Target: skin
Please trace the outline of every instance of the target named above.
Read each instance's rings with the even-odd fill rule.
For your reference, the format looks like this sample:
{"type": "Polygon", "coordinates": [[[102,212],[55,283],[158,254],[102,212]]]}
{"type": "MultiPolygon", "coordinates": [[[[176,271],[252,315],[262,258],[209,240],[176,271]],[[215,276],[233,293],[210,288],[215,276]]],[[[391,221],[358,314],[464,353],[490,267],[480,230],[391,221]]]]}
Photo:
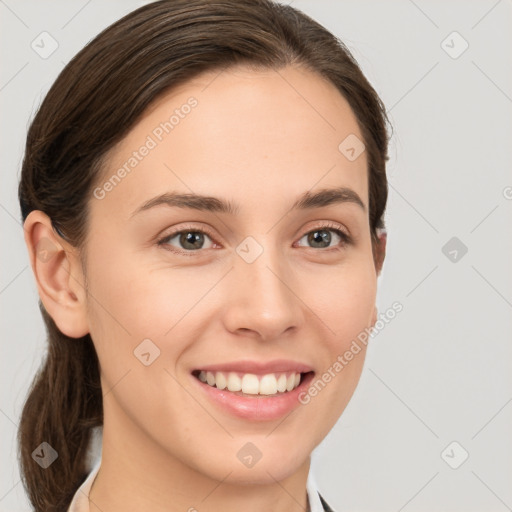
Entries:
{"type": "Polygon", "coordinates": [[[162,97],[111,153],[99,187],[143,144],[150,133],[193,95],[199,103],[105,198],[89,200],[90,225],[83,255],[52,231],[49,217],[39,211],[30,212],[25,224],[25,237],[41,300],[61,331],[74,338],[90,333],[99,357],[104,398],[104,421],[102,465],[91,492],[91,511],[172,510],[226,511],[297,510],[298,504],[306,510],[306,485],[311,453],[332,428],[347,405],[359,380],[366,352],[365,348],[306,405],[301,405],[283,420],[252,422],[231,415],[217,408],[196,386],[190,371],[205,365],[241,360],[291,359],[312,365],[318,378],[343,354],[361,331],[375,324],[377,279],[383,260],[385,239],[380,241],[379,262],[373,259],[368,217],[367,153],[350,162],[337,147],[351,133],[363,139],[350,106],[333,85],[312,72],[297,67],[257,71],[242,67],[203,75],[162,97]],[[160,205],[132,217],[132,213],[149,199],[168,191],[211,195],[235,202],[241,207],[237,216],[160,205]],[[300,211],[289,210],[302,192],[345,186],[357,193],[366,208],[350,202],[300,211]],[[184,249],[177,237],[161,246],[157,242],[176,228],[192,231],[209,228],[214,237],[205,236],[203,249],[184,249]],[[327,222],[349,233],[354,242],[344,245],[332,230],[329,249],[314,247],[306,235],[327,222]],[[250,265],[236,253],[236,247],[249,235],[263,247],[263,253],[250,265]],[[142,365],[132,352],[147,337],[159,348],[160,356],[149,366],[142,365]],[[237,459],[237,451],[250,441],[263,453],[260,461],[249,469],[237,459]],[[48,262],[35,256],[42,239],[50,240],[55,252],[48,262]],[[79,257],[87,257],[84,275],[79,257]],[[169,248],[192,254],[175,254],[169,248]]]}

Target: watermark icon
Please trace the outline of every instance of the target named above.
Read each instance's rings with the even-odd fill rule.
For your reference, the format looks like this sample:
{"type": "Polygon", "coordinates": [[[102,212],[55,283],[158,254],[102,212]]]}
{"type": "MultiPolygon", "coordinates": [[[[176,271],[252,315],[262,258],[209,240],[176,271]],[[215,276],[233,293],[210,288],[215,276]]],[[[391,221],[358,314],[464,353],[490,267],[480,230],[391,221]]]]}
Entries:
{"type": "Polygon", "coordinates": [[[136,150],[132,152],[132,156],[130,156],[116,172],[112,174],[110,178],[105,181],[101,187],[96,187],[92,193],[95,198],[100,200],[105,198],[108,192],[112,191],[132,170],[136,168],[141,161],[155,149],[158,145],[182,120],[186,118],[198,104],[198,100],[193,97],[189,97],[186,103],[175,109],[172,115],[153,129],[151,133],[146,138],[145,142],[136,150]]]}
{"type": "Polygon", "coordinates": [[[257,446],[250,442],[247,442],[237,453],[237,457],[247,468],[251,469],[262,457],[262,453],[257,447],[257,446]]]}
{"type": "Polygon", "coordinates": [[[237,254],[249,264],[254,262],[263,252],[263,248],[252,236],[248,236],[237,246],[236,250],[237,254]]]}
{"type": "Polygon", "coordinates": [[[38,54],[42,59],[48,59],[57,49],[59,45],[58,43],[52,35],[45,31],[43,31],[31,42],[31,46],[32,50],[38,54]]]}
{"type": "Polygon", "coordinates": [[[457,263],[465,256],[468,251],[468,247],[457,237],[452,237],[441,249],[442,253],[453,263],[457,263]]]}
{"type": "Polygon", "coordinates": [[[341,153],[351,162],[356,160],[365,150],[365,145],[361,139],[354,134],[350,134],[339,144],[338,148],[341,153]]]}
{"type": "Polygon", "coordinates": [[[452,441],[441,453],[441,458],[454,470],[459,468],[468,458],[469,454],[461,444],[456,441],[452,441]]]}
{"type": "Polygon", "coordinates": [[[35,461],[44,469],[48,468],[58,457],[58,454],[48,442],[42,442],[31,454],[34,461],[35,461]]]}
{"type": "Polygon", "coordinates": [[[508,186],[503,189],[503,194],[504,198],[508,200],[512,200],[512,186],[508,186]]]}
{"type": "Polygon", "coordinates": [[[58,248],[50,239],[46,237],[42,237],[38,243],[36,249],[36,257],[41,261],[45,263],[52,259],[54,255],[58,252],[58,248]]]}
{"type": "Polygon", "coordinates": [[[452,31],[441,43],[441,47],[452,59],[456,59],[460,57],[468,48],[469,44],[465,38],[457,31],[452,31]]]}
{"type": "Polygon", "coordinates": [[[160,355],[160,350],[156,344],[152,340],[148,339],[144,339],[135,349],[133,352],[135,356],[143,365],[148,366],[152,364],[160,355]]]}
{"type": "Polygon", "coordinates": [[[301,404],[306,405],[330,382],[347,366],[362,349],[362,345],[366,346],[370,337],[374,337],[381,331],[403,310],[403,306],[400,302],[396,301],[385,312],[380,314],[379,318],[371,329],[367,328],[360,332],[356,338],[352,342],[349,348],[342,354],[338,355],[333,364],[320,376],[311,383],[308,389],[299,393],[298,400],[301,404]]]}

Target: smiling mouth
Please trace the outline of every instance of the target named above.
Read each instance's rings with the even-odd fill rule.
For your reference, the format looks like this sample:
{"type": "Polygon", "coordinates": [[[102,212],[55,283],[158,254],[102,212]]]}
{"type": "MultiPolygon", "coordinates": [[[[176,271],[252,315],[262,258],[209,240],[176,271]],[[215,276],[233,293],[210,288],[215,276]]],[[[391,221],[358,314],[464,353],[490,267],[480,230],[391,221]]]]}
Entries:
{"type": "Polygon", "coordinates": [[[229,391],[238,396],[251,397],[270,397],[283,395],[297,388],[309,374],[313,374],[313,371],[301,373],[293,371],[269,373],[261,375],[257,375],[252,373],[232,372],[213,371],[193,370],[192,375],[204,384],[217,389],[229,391]]]}

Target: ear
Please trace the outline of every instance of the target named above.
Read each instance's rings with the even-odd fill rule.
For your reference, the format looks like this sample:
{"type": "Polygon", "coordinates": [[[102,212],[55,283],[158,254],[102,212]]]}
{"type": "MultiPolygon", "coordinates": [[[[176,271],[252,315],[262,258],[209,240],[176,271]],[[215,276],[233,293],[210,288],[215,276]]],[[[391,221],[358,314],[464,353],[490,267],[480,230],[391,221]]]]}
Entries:
{"type": "MultiPolygon", "coordinates": [[[[373,246],[373,254],[375,267],[377,276],[379,276],[381,272],[385,257],[386,251],[387,236],[387,232],[383,229],[377,229],[377,240],[373,246]]],[[[378,311],[376,305],[373,312],[371,325],[374,326],[377,320],[378,315],[378,311]]]]}
{"type": "Polygon", "coordinates": [[[86,335],[89,331],[86,312],[86,301],[85,280],[80,262],[78,250],[71,245],[55,232],[50,219],[46,214],[38,210],[33,210],[27,217],[24,223],[24,237],[29,254],[30,262],[37,286],[40,298],[46,310],[62,333],[73,338],[78,338],[86,335]]]}
{"type": "Polygon", "coordinates": [[[377,276],[379,276],[381,272],[385,257],[386,252],[387,236],[387,232],[383,229],[377,229],[377,240],[373,246],[373,254],[376,272],[377,276]]]}
{"type": "Polygon", "coordinates": [[[376,306],[374,306],[374,309],[372,317],[371,326],[373,327],[375,324],[377,320],[378,310],[376,306]]]}

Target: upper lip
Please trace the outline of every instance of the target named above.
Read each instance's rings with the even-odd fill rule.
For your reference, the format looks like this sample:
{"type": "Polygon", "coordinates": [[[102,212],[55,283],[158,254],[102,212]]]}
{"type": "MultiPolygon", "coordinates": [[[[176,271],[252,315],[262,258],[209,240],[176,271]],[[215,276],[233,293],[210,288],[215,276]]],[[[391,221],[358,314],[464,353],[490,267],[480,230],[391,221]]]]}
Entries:
{"type": "Polygon", "coordinates": [[[258,374],[263,375],[272,373],[287,372],[307,373],[314,370],[309,365],[291,360],[278,359],[276,360],[261,362],[263,361],[252,361],[246,360],[229,362],[210,365],[201,366],[195,369],[200,370],[214,372],[234,372],[258,374]]]}

